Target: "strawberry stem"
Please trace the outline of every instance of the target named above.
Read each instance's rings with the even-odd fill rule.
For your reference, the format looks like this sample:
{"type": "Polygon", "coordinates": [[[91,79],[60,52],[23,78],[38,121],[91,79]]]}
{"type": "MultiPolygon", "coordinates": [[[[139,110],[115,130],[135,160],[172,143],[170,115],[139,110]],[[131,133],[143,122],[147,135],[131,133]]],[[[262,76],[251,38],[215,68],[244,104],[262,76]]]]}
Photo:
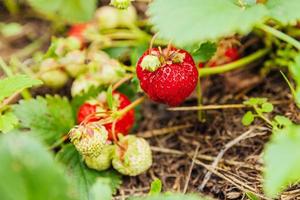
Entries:
{"type": "Polygon", "coordinates": [[[144,96],[142,97],[141,97],[137,99],[127,106],[121,110],[116,113],[116,117],[115,119],[121,118],[121,117],[134,108],[138,105],[142,103],[145,99],[145,96],[144,96]]]}
{"type": "Polygon", "coordinates": [[[258,28],[284,41],[292,45],[299,50],[300,50],[300,42],[295,39],[292,37],[274,28],[264,24],[260,24],[256,26],[258,27],[256,28],[258,28]]]}
{"type": "Polygon", "coordinates": [[[112,90],[113,91],[117,89],[119,87],[124,83],[131,79],[133,76],[132,74],[129,75],[123,78],[113,85],[112,90]]]}
{"type": "Polygon", "coordinates": [[[157,32],[154,36],[153,34],[152,40],[151,38],[149,49],[151,50],[153,47],[154,42],[158,35],[158,34],[157,32]]]}
{"type": "Polygon", "coordinates": [[[124,151],[127,149],[122,145],[121,145],[117,138],[117,136],[115,130],[116,125],[117,121],[118,120],[114,120],[112,124],[112,132],[113,140],[116,145],[121,148],[122,151],[124,151]]]}
{"type": "Polygon", "coordinates": [[[236,61],[223,65],[210,68],[203,68],[199,69],[199,76],[202,77],[211,75],[216,74],[220,74],[239,68],[241,68],[254,61],[266,55],[270,50],[269,48],[264,48],[266,49],[262,49],[254,53],[236,61]]]}

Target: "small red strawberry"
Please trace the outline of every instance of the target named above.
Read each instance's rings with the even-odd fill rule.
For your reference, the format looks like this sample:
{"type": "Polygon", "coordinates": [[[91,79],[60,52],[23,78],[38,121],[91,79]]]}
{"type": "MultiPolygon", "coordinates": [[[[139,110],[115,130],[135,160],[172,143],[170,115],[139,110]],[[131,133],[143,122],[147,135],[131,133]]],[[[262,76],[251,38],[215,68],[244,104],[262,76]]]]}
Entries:
{"type": "MultiPolygon", "coordinates": [[[[78,123],[81,123],[87,116],[88,118],[86,122],[92,122],[97,121],[101,119],[101,117],[94,116],[92,116],[98,112],[109,111],[109,109],[105,102],[97,101],[89,101],[85,103],[79,108],[77,119],[78,123]]],[[[118,133],[122,133],[123,135],[127,135],[131,128],[133,127],[135,118],[134,115],[134,110],[131,110],[124,115],[124,116],[117,120],[115,128],[115,132],[118,133]]],[[[117,110],[120,110],[131,104],[130,100],[123,94],[118,92],[114,92],[112,97],[116,98],[117,102],[117,110]]],[[[109,123],[104,125],[108,132],[109,132],[108,137],[109,140],[113,140],[112,131],[112,123],[109,123]]]]}
{"type": "Polygon", "coordinates": [[[92,122],[100,120],[98,119],[100,118],[92,115],[96,113],[98,108],[99,111],[100,106],[97,102],[98,101],[88,101],[81,105],[80,107],[77,115],[77,119],[78,123],[79,123],[83,122],[88,116],[87,122],[92,122]]]}
{"type": "Polygon", "coordinates": [[[84,36],[84,32],[89,25],[88,23],[83,23],[81,24],[76,24],[72,26],[71,27],[68,33],[68,36],[77,38],[80,42],[82,47],[84,46],[85,41],[84,36]]]}
{"type": "Polygon", "coordinates": [[[198,68],[203,68],[205,65],[205,63],[203,62],[199,62],[198,64],[198,68]]]}
{"type": "Polygon", "coordinates": [[[167,104],[171,106],[176,106],[180,104],[192,93],[195,88],[197,84],[198,76],[198,71],[196,67],[192,57],[187,51],[180,49],[172,48],[168,50],[166,48],[162,51],[156,48],[153,48],[146,51],[139,60],[137,64],[137,75],[140,82],[141,87],[148,95],[151,99],[158,102],[167,104]]]}
{"type": "Polygon", "coordinates": [[[229,61],[234,61],[238,59],[239,59],[238,49],[233,47],[231,48],[226,49],[225,54],[225,56],[229,58],[231,60],[229,61]]]}

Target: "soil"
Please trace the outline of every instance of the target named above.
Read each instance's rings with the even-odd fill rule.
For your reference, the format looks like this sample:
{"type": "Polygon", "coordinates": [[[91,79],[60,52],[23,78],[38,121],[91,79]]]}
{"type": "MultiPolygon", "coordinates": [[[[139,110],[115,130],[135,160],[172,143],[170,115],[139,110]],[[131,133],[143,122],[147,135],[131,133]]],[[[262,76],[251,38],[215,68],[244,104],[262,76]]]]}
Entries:
{"type": "MultiPolygon", "coordinates": [[[[197,119],[197,111],[168,111],[166,106],[160,105],[147,101],[141,110],[143,117],[139,123],[138,135],[148,138],[153,148],[154,164],[147,174],[136,177],[125,177],[123,186],[119,191],[119,196],[114,199],[122,199],[122,196],[133,195],[140,195],[148,192],[149,188],[149,183],[155,178],[162,179],[164,191],[193,192],[205,194],[217,199],[247,199],[243,191],[250,191],[264,198],[262,190],[262,163],[263,149],[270,136],[270,130],[261,120],[256,120],[254,124],[248,127],[242,126],[241,119],[246,110],[244,109],[228,109],[205,111],[207,121],[201,124],[197,119]],[[212,167],[211,165],[219,153],[223,151],[231,142],[235,143],[227,149],[216,167],[212,167]],[[208,171],[213,171],[212,175],[202,189],[203,180],[208,171]],[[173,128],[184,125],[180,130],[170,130],[173,128]],[[242,135],[246,135],[238,142],[233,142],[242,135]],[[166,132],[166,127],[170,129],[166,132]],[[187,183],[187,189],[184,188],[187,183]],[[193,156],[197,154],[196,158],[193,156]]],[[[296,122],[300,121],[299,109],[297,109],[291,99],[290,93],[286,84],[279,73],[274,71],[260,83],[253,87],[243,96],[234,95],[226,91],[222,77],[212,77],[207,81],[211,82],[204,95],[204,105],[228,104],[240,102],[247,97],[266,97],[271,101],[279,101],[280,104],[276,105],[272,115],[279,114],[285,115],[296,122]]],[[[300,187],[295,186],[282,194],[280,199],[295,199],[300,195],[299,191],[300,187]]],[[[192,100],[186,103],[187,106],[196,105],[196,101],[192,100]]]]}

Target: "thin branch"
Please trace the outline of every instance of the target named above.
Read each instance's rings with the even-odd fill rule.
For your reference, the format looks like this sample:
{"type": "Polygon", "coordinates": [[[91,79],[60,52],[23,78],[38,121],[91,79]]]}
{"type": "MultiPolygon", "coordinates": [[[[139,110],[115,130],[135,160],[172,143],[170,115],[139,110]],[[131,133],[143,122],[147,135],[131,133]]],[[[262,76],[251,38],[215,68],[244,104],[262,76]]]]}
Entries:
{"type": "Polygon", "coordinates": [[[185,185],[183,191],[184,194],[187,192],[188,186],[190,179],[192,171],[194,167],[195,161],[197,157],[198,151],[199,153],[199,147],[201,146],[197,145],[195,152],[192,159],[192,162],[189,169],[188,176],[187,176],[185,185]]]}

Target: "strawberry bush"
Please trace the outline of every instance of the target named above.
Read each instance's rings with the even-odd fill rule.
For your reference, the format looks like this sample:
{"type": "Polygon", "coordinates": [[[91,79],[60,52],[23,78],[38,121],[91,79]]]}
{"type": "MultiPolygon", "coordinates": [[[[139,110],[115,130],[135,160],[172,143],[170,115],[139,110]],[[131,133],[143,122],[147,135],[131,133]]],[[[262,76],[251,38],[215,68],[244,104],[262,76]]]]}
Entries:
{"type": "Polygon", "coordinates": [[[168,0],[114,0],[108,1],[84,0],[63,1],[29,0],[25,1],[5,0],[0,4],[6,18],[0,24],[0,68],[0,200],[25,200],[54,199],[91,200],[128,199],[139,200],[251,199],[299,199],[300,135],[299,119],[300,97],[300,0],[168,0]],[[163,127],[157,131],[151,120],[164,126],[164,120],[173,125],[179,120],[184,122],[184,126],[163,127]],[[249,138],[257,138],[256,143],[241,145],[239,150],[231,151],[233,146],[249,138]],[[230,117],[226,109],[232,109],[238,112],[230,122],[228,130],[223,130],[230,117]],[[240,173],[233,168],[237,165],[254,171],[240,173]],[[224,145],[224,132],[233,138],[232,127],[236,136],[224,145]],[[193,135],[185,136],[182,130],[193,130],[193,135]],[[232,159],[225,159],[224,154],[229,151],[232,159]],[[240,164],[246,155],[250,162],[246,161],[244,166],[240,164]],[[183,164],[179,157],[185,157],[189,162],[183,164]],[[37,27],[31,31],[31,23],[37,23],[37,27]],[[212,118],[227,119],[217,123],[212,118]],[[45,25],[48,31],[37,32],[45,25]],[[175,161],[168,160],[169,154],[175,157],[175,161]],[[217,130],[217,135],[209,135],[212,130],[217,130]],[[176,177],[172,187],[169,179],[176,177]],[[20,43],[28,45],[18,50],[20,43]],[[265,87],[276,92],[263,91],[265,87]],[[215,147],[210,141],[217,139],[215,147]],[[192,147],[192,152],[183,151],[192,147]],[[180,113],[173,116],[170,111],[180,113]],[[147,187],[135,188],[139,184],[147,187]],[[276,89],[278,83],[283,89],[276,89]],[[199,134],[203,141],[198,141],[199,134]],[[250,176],[258,173],[256,178],[250,176]],[[180,183],[183,175],[185,181],[180,183]]]}

